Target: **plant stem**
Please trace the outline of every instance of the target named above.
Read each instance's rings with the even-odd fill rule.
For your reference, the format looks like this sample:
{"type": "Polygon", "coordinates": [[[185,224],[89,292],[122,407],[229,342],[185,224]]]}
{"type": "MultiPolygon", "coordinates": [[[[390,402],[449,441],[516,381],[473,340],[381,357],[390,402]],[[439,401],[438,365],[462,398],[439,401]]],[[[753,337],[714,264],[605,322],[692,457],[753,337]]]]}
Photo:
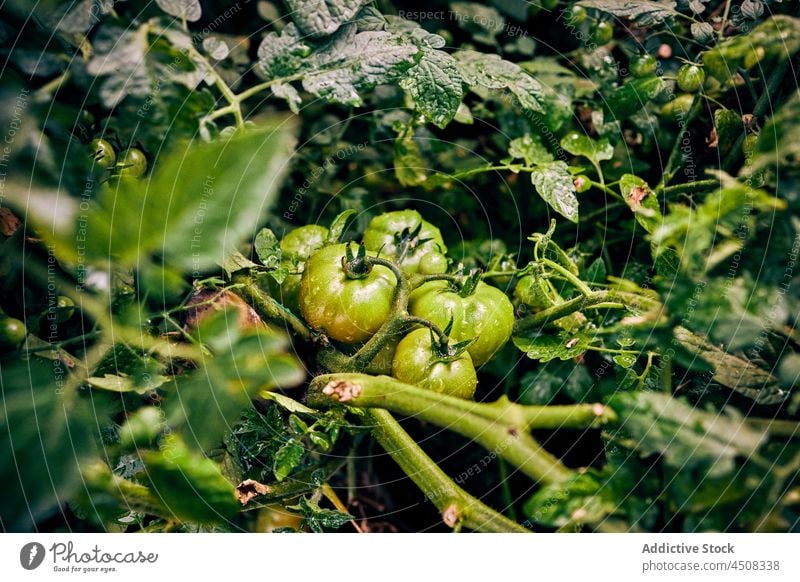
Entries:
{"type": "Polygon", "coordinates": [[[684,134],[688,132],[688,126],[700,112],[702,101],[700,94],[696,94],[694,98],[693,102],[685,118],[682,120],[666,165],[662,174],[662,179],[656,187],[656,191],[662,190],[672,179],[676,170],[676,167],[680,160],[682,152],[681,148],[684,134]]]}
{"type": "MultiPolygon", "coordinates": [[[[753,115],[757,118],[762,116],[766,111],[768,106],[776,106],[776,95],[787,69],[789,64],[789,59],[781,59],[775,66],[770,76],[764,91],[756,103],[753,109],[753,115]]],[[[728,171],[740,156],[741,152],[741,145],[745,137],[744,132],[738,136],[736,141],[723,162],[722,167],[723,171],[728,171]]]]}
{"type": "Polygon", "coordinates": [[[307,325],[289,310],[261,289],[250,275],[236,275],[232,281],[236,284],[229,288],[251,305],[261,318],[268,320],[283,322],[289,326],[293,332],[306,341],[311,341],[317,336],[307,325]]]}
{"type": "Polygon", "coordinates": [[[312,406],[330,406],[336,401],[363,408],[383,408],[408,416],[413,416],[454,431],[479,443],[496,455],[504,458],[539,483],[552,483],[564,480],[573,474],[561,462],[541,447],[529,434],[531,428],[593,427],[601,425],[616,418],[614,412],[600,404],[568,406],[527,407],[514,404],[504,397],[488,405],[440,394],[403,383],[389,377],[378,377],[361,374],[335,374],[315,378],[310,385],[308,399],[312,406]]]}
{"type": "Polygon", "coordinates": [[[487,506],[456,485],[401,427],[388,411],[379,409],[366,410],[365,422],[371,425],[373,435],[376,440],[437,508],[441,512],[443,521],[453,529],[459,524],[472,530],[497,533],[510,532],[528,532],[524,527],[510,520],[487,506]]]}
{"type": "Polygon", "coordinates": [[[576,276],[566,269],[554,261],[545,258],[541,260],[542,264],[543,264],[560,274],[565,280],[571,284],[584,296],[589,296],[592,294],[592,290],[582,281],[576,276]]]}
{"type": "Polygon", "coordinates": [[[593,291],[589,294],[577,297],[525,317],[516,322],[515,329],[517,333],[534,330],[550,324],[559,319],[586,308],[609,302],[622,302],[626,307],[647,310],[661,306],[658,301],[637,294],[610,290],[593,291]]]}
{"type": "Polygon", "coordinates": [[[720,184],[719,179],[708,179],[704,180],[700,180],[664,187],[657,191],[657,194],[665,196],[683,193],[691,193],[704,190],[717,188],[720,184]]]}

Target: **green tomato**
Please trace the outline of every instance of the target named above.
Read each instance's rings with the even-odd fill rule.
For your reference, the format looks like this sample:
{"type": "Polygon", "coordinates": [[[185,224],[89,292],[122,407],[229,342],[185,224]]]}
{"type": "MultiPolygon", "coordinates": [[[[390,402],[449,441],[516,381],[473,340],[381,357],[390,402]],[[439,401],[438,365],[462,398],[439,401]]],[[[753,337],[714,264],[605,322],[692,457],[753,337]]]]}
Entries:
{"type": "Polygon", "coordinates": [[[639,78],[648,77],[655,74],[657,65],[657,60],[653,55],[645,54],[632,58],[630,62],[630,69],[632,76],[639,78]]]}
{"type": "Polygon", "coordinates": [[[537,311],[551,307],[554,303],[548,282],[543,278],[530,275],[525,275],[518,280],[514,290],[514,298],[519,303],[530,307],[533,311],[537,311]]]}
{"type": "Polygon", "coordinates": [[[756,150],[758,143],[760,137],[756,134],[748,134],[744,139],[742,143],[742,151],[746,158],[747,157],[751,156],[756,150]]]}
{"type": "Polygon", "coordinates": [[[306,262],[312,254],[324,246],[329,235],[329,231],[326,227],[311,224],[299,227],[286,234],[280,243],[281,255],[281,265],[290,271],[290,272],[279,285],[276,281],[272,285],[273,293],[277,295],[280,302],[295,313],[299,312],[299,297],[301,276],[306,262]]]}
{"type": "Polygon", "coordinates": [[[147,171],[147,160],[143,152],[136,148],[130,148],[122,154],[117,164],[120,168],[119,172],[119,176],[140,177],[147,171]]]}
{"type": "Polygon", "coordinates": [[[591,35],[592,41],[599,45],[604,45],[609,43],[613,39],[614,29],[612,24],[607,21],[597,21],[591,29],[591,35]]]}
{"type": "MultiPolygon", "coordinates": [[[[310,325],[335,340],[347,343],[364,342],[377,331],[390,315],[396,280],[390,269],[379,265],[374,267],[369,274],[361,278],[351,278],[346,273],[342,262],[346,259],[346,244],[338,244],[325,247],[313,254],[307,262],[301,279],[299,300],[301,314],[310,325]]],[[[368,256],[376,256],[371,251],[368,256]]]]}
{"type": "MultiPolygon", "coordinates": [[[[371,220],[364,234],[363,242],[367,249],[376,252],[380,250],[381,255],[395,261],[406,274],[414,274],[422,272],[420,263],[424,257],[433,252],[443,255],[447,252],[439,228],[424,220],[418,212],[413,210],[403,210],[381,214],[371,220]],[[409,238],[418,229],[418,233],[415,237],[409,238]]],[[[427,271],[428,274],[446,271],[446,262],[436,258],[437,268],[444,270],[427,271]]],[[[429,269],[433,266],[428,263],[425,268],[429,269]]]]}
{"type": "Polygon", "coordinates": [[[439,274],[447,272],[448,266],[447,258],[441,253],[433,251],[427,253],[420,259],[419,264],[418,272],[423,275],[432,274],[439,274]]]}
{"type": "Polygon", "coordinates": [[[0,348],[13,348],[19,345],[25,338],[27,334],[27,329],[24,323],[18,319],[7,317],[3,317],[0,321],[0,348]]]}
{"type": "Polygon", "coordinates": [[[98,138],[93,140],[90,144],[90,146],[95,163],[105,169],[113,167],[116,161],[116,153],[112,145],[107,140],[98,138]]]}
{"type": "Polygon", "coordinates": [[[705,73],[703,69],[696,65],[685,64],[679,69],[676,80],[678,88],[682,91],[689,93],[695,92],[701,89],[705,80],[705,73]]]}
{"type": "Polygon", "coordinates": [[[688,114],[692,106],[694,98],[691,94],[684,94],[677,97],[663,106],[661,110],[661,115],[675,122],[678,122],[684,119],[688,114]]]}
{"type": "Polygon", "coordinates": [[[64,296],[58,296],[56,302],[55,308],[56,308],[55,316],[58,323],[62,323],[70,319],[73,315],[75,311],[75,304],[71,298],[64,296]]]}
{"type": "Polygon", "coordinates": [[[442,359],[434,354],[429,328],[413,330],[398,343],[392,363],[392,374],[400,381],[443,394],[466,399],[473,398],[477,385],[477,378],[474,365],[468,352],[462,352],[458,357],[442,359]]]}
{"type": "Polygon", "coordinates": [[[421,286],[412,292],[409,303],[409,311],[413,315],[425,318],[444,329],[452,318],[453,326],[449,337],[458,342],[475,338],[475,342],[469,348],[469,353],[476,366],[484,364],[507,342],[511,335],[514,324],[514,309],[509,299],[502,291],[483,282],[479,282],[472,294],[463,297],[445,281],[432,281],[421,286]]]}
{"type": "Polygon", "coordinates": [[[570,8],[566,10],[565,19],[568,25],[573,26],[577,26],[581,24],[586,21],[587,17],[587,11],[581,6],[577,4],[573,4],[570,8]]]}

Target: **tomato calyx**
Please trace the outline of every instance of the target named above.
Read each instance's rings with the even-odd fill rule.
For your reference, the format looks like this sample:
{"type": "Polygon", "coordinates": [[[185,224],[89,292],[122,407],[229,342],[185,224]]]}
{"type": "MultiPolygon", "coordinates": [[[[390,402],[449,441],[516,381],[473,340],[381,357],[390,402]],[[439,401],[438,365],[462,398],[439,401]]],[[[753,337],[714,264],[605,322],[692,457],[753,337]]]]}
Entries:
{"type": "Polygon", "coordinates": [[[463,274],[463,268],[460,268],[455,277],[450,280],[450,288],[461,297],[465,298],[473,295],[482,279],[482,273],[481,269],[475,268],[471,269],[467,274],[463,274]]]}
{"type": "Polygon", "coordinates": [[[420,234],[424,223],[420,222],[411,230],[408,226],[400,232],[394,233],[394,240],[396,248],[396,260],[400,263],[409,256],[413,255],[416,249],[435,239],[432,238],[420,238],[420,234]]]}
{"type": "Polygon", "coordinates": [[[347,244],[345,251],[345,257],[342,258],[342,267],[347,277],[351,279],[362,279],[366,277],[371,273],[374,263],[366,258],[366,248],[363,244],[359,245],[356,254],[353,253],[351,244],[347,244]]]}

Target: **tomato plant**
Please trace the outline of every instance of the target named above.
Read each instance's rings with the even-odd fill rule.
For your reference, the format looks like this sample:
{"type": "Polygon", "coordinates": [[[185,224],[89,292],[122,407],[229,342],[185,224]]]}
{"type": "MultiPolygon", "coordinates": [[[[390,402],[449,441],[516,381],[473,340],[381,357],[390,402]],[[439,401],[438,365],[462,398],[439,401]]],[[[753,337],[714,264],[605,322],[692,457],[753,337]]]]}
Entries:
{"type": "Polygon", "coordinates": [[[798,297],[800,98],[796,81],[800,35],[795,3],[766,0],[516,2],[301,0],[219,3],[194,0],[43,2],[4,2],[0,34],[4,66],[0,75],[0,431],[0,523],[5,531],[492,531],[795,531],[799,522],[800,428],[798,297]]]}

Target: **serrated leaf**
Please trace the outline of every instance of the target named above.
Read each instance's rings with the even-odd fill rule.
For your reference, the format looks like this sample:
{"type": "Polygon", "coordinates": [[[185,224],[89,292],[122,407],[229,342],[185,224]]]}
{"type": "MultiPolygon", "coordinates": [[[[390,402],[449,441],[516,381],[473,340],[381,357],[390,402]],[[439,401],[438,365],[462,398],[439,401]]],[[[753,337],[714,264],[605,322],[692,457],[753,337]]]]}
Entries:
{"type": "Polygon", "coordinates": [[[233,252],[242,238],[251,232],[276,192],[286,171],[294,140],[290,127],[282,124],[280,128],[265,128],[209,144],[190,142],[171,152],[160,160],[149,180],[120,179],[115,187],[104,191],[86,214],[91,235],[86,242],[86,255],[93,262],[104,263],[112,258],[122,264],[133,266],[146,261],[151,252],[159,251],[166,256],[167,262],[188,272],[197,272],[221,263],[233,252]]]}
{"type": "Polygon", "coordinates": [[[544,99],[541,85],[518,65],[506,60],[495,54],[486,54],[470,50],[460,50],[453,55],[457,62],[462,77],[467,84],[490,89],[506,89],[515,95],[523,108],[540,113],[544,113],[545,109],[543,105],[544,99]]]}
{"type": "Polygon", "coordinates": [[[237,271],[257,267],[258,265],[246,257],[236,249],[227,257],[225,259],[221,265],[227,274],[230,276],[237,271]]]}
{"type": "Polygon", "coordinates": [[[423,115],[438,127],[443,128],[451,121],[457,112],[463,96],[462,79],[458,66],[454,58],[445,52],[428,48],[423,48],[418,63],[408,70],[400,82],[400,86],[409,93],[414,101],[417,111],[423,115]]]}
{"type": "Polygon", "coordinates": [[[314,532],[321,533],[326,529],[337,529],[354,518],[351,515],[337,511],[320,508],[316,501],[310,500],[305,497],[301,497],[297,506],[290,507],[287,509],[294,509],[302,512],[304,518],[303,523],[314,532]]]}
{"type": "Polygon", "coordinates": [[[302,40],[301,34],[296,26],[290,22],[280,33],[272,32],[265,35],[257,51],[257,59],[256,70],[262,77],[269,79],[294,75],[310,65],[305,60],[312,51],[311,46],[302,40]]]}
{"type": "Polygon", "coordinates": [[[731,407],[721,412],[697,410],[682,399],[658,392],[640,392],[636,393],[618,393],[611,398],[609,405],[619,414],[621,430],[631,437],[633,447],[643,455],[660,454],[668,465],[679,470],[698,472],[698,477],[721,477],[735,470],[737,457],[747,459],[755,456],[765,437],[764,433],[749,427],[739,413],[731,407]]]}
{"type": "Polygon", "coordinates": [[[352,20],[362,6],[369,2],[366,0],[285,0],[290,11],[289,15],[302,33],[311,37],[327,36],[333,34],[344,24],[352,20]]]}
{"type": "Polygon", "coordinates": [[[567,164],[559,160],[537,167],[531,172],[531,179],[539,195],[557,212],[569,220],[578,223],[578,202],[572,174],[569,173],[567,164]]]}
{"type": "Polygon", "coordinates": [[[590,338],[582,334],[560,333],[556,335],[540,335],[532,337],[524,337],[516,336],[512,338],[514,345],[530,358],[544,363],[557,358],[561,360],[569,360],[585,352],[590,342],[590,338]]]}
{"type": "Polygon", "coordinates": [[[202,12],[201,5],[199,0],[155,0],[157,5],[166,13],[179,18],[184,19],[190,22],[196,22],[201,18],[202,12]]]}
{"type": "Polygon", "coordinates": [[[160,498],[166,508],[180,519],[202,523],[225,522],[237,513],[239,506],[234,487],[222,474],[220,466],[200,453],[190,450],[178,436],[171,434],[166,437],[159,451],[145,451],[140,455],[145,467],[145,473],[152,486],[153,493],[160,498]]]}
{"type": "Polygon", "coordinates": [[[623,368],[627,369],[632,367],[636,363],[637,359],[636,355],[630,354],[618,354],[613,356],[613,361],[618,365],[623,368]]]}
{"type": "Polygon", "coordinates": [[[582,156],[597,163],[598,162],[613,159],[614,148],[606,138],[597,141],[580,132],[572,131],[563,137],[560,142],[561,147],[568,152],[577,156],[582,156]]]}
{"type": "Polygon", "coordinates": [[[788,59],[800,49],[800,19],[784,15],[776,15],[765,20],[748,33],[730,37],[712,49],[702,53],[702,61],[706,72],[721,81],[726,81],[738,73],[738,68],[750,69],[766,59],[775,58],[788,59]]]}
{"type": "Polygon", "coordinates": [[[176,83],[195,90],[206,73],[180,49],[170,42],[179,38],[177,32],[172,38],[164,34],[157,34],[158,30],[147,22],[137,29],[124,29],[111,26],[102,27],[93,41],[94,54],[85,67],[88,73],[101,78],[99,82],[99,95],[105,106],[111,109],[128,96],[153,99],[160,94],[165,85],[176,83]]]}
{"type": "Polygon", "coordinates": [[[637,176],[630,174],[624,174],[620,179],[619,187],[623,197],[628,206],[634,213],[636,220],[648,233],[652,233],[660,224],[662,219],[662,215],[656,195],[650,188],[645,181],[637,176]]]}
{"type": "Polygon", "coordinates": [[[403,131],[396,139],[394,145],[394,172],[396,177],[401,184],[405,186],[417,186],[425,182],[427,178],[426,169],[427,165],[422,158],[420,149],[413,136],[413,130],[409,129],[408,131],[403,131]]]}
{"type": "Polygon", "coordinates": [[[0,498],[0,511],[4,532],[36,531],[38,523],[54,514],[61,504],[72,498],[82,485],[79,466],[95,454],[95,439],[100,437],[92,434],[92,428],[107,424],[111,419],[103,409],[102,399],[85,402],[73,391],[65,390],[66,370],[62,363],[35,358],[29,361],[5,360],[0,367],[0,478],[3,484],[3,494],[0,498]]]}
{"type": "Polygon", "coordinates": [[[515,159],[523,159],[527,166],[546,164],[554,160],[553,156],[542,143],[540,138],[536,135],[532,136],[526,133],[523,137],[512,139],[509,145],[509,154],[515,159]]]}
{"type": "Polygon", "coordinates": [[[273,471],[274,476],[277,481],[283,481],[302,460],[305,450],[302,444],[292,438],[284,444],[276,453],[274,458],[273,471]]]}
{"type": "Polygon", "coordinates": [[[254,240],[254,248],[256,255],[263,265],[269,268],[278,268],[282,258],[279,240],[272,230],[268,228],[262,228],[257,234],[254,240]]]}
{"type": "Polygon", "coordinates": [[[299,114],[302,100],[296,88],[288,83],[274,83],[270,89],[274,96],[285,100],[291,112],[295,114],[299,114]]]}
{"type": "Polygon", "coordinates": [[[314,95],[333,102],[357,106],[363,104],[359,91],[372,88],[377,85],[399,79],[414,63],[418,48],[401,37],[385,31],[373,31],[357,32],[356,26],[351,24],[341,28],[328,44],[314,53],[313,68],[307,72],[302,81],[304,89],[314,95]]]}
{"type": "Polygon", "coordinates": [[[589,265],[586,271],[586,274],[584,278],[587,283],[596,284],[604,284],[607,276],[607,269],[604,261],[600,256],[589,265]]]}
{"type": "Polygon", "coordinates": [[[681,15],[676,9],[677,3],[672,0],[581,0],[578,4],[588,8],[611,14],[619,18],[627,18],[635,21],[642,26],[649,26],[660,23],[668,18],[681,15]]]}

